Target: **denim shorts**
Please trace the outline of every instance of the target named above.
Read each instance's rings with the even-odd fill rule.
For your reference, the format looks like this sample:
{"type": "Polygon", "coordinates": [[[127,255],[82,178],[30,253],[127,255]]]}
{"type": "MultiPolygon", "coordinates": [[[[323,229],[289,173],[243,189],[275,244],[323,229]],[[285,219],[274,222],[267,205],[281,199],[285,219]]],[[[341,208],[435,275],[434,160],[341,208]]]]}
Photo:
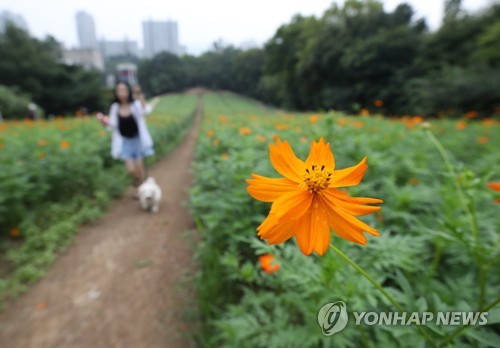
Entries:
{"type": "Polygon", "coordinates": [[[123,160],[136,159],[144,157],[153,155],[155,151],[151,148],[145,151],[141,151],[141,144],[139,136],[137,136],[132,138],[122,137],[122,146],[121,157],[123,160]]]}

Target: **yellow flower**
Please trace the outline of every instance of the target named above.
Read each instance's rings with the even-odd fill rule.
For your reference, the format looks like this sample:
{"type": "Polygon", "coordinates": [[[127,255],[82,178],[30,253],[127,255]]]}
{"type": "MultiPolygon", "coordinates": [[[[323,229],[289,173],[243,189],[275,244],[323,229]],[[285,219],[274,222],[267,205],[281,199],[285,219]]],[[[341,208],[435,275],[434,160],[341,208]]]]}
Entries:
{"type": "Polygon", "coordinates": [[[258,200],[266,202],[273,202],[269,215],[257,229],[261,239],[267,239],[269,244],[275,244],[282,243],[294,236],[300,249],[304,254],[309,255],[314,251],[321,255],[325,253],[330,243],[330,228],[341,237],[347,240],[366,245],[366,239],[363,232],[378,236],[380,232],[354,217],[379,211],[381,207],[365,205],[370,204],[383,203],[381,199],[372,198],[350,197],[338,187],[354,186],[359,184],[367,168],[366,157],[358,164],[352,167],[336,170],[333,154],[330,149],[330,145],[321,138],[319,142],[312,142],[310,153],[305,162],[297,158],[287,141],[282,142],[278,139],[276,144],[270,144],[270,158],[274,168],[285,178],[268,178],[252,173],[252,179],[247,180],[248,185],[247,190],[252,197],[258,200]]]}

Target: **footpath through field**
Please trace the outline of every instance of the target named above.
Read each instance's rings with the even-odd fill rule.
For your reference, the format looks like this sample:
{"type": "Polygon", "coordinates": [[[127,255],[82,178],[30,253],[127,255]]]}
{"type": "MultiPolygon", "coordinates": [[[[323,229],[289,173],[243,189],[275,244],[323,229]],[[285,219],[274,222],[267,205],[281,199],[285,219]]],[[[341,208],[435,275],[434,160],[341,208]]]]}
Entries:
{"type": "Polygon", "coordinates": [[[159,214],[151,214],[141,211],[137,200],[132,200],[132,190],[114,204],[103,218],[82,228],[76,236],[71,247],[61,255],[45,276],[17,301],[8,305],[5,311],[0,314],[0,348],[48,348],[69,347],[73,348],[126,347],[189,347],[194,346],[188,336],[189,320],[195,308],[194,288],[188,280],[194,271],[193,255],[194,225],[186,208],[187,190],[191,184],[190,166],[193,158],[196,136],[202,113],[201,95],[198,101],[198,110],[194,125],[178,148],[150,169],[149,174],[155,177],[163,192],[163,200],[159,214]]]}

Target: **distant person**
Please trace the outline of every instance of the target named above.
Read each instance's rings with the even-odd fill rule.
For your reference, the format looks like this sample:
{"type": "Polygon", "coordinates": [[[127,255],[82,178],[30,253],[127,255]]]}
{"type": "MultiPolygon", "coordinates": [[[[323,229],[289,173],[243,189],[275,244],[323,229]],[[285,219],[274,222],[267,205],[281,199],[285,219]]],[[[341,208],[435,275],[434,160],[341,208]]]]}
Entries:
{"type": "Polygon", "coordinates": [[[35,120],[36,116],[36,108],[37,108],[35,104],[33,103],[29,103],[28,106],[28,115],[29,119],[34,120],[35,120]]]}
{"type": "Polygon", "coordinates": [[[143,158],[154,154],[153,141],[147,127],[145,117],[148,112],[142,93],[134,98],[131,87],[127,82],[119,81],[115,86],[114,92],[115,96],[115,100],[110,108],[109,116],[104,116],[101,112],[96,115],[99,120],[105,125],[109,126],[113,132],[112,139],[111,154],[113,158],[124,160],[127,170],[134,180],[134,186],[137,187],[145,180],[145,174],[143,158]]]}

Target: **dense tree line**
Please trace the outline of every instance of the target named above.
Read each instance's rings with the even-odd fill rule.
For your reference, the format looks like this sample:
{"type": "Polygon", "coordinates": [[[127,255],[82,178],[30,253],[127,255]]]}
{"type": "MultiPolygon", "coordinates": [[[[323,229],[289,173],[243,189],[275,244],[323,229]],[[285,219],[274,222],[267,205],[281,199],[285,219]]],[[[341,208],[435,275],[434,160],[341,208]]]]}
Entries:
{"type": "MultiPolygon", "coordinates": [[[[480,13],[468,14],[461,9],[461,0],[445,0],[445,14],[441,27],[431,32],[423,19],[417,19],[411,6],[403,3],[390,12],[384,10],[382,3],[376,0],[347,0],[342,6],[334,4],[319,17],[296,16],[288,23],[281,26],[262,48],[241,50],[219,41],[208,51],[198,56],[176,56],[166,52],[149,59],[132,61],[138,64],[139,81],[147,94],[155,95],[197,86],[234,91],[280,107],[301,110],[324,110],[333,109],[355,112],[363,107],[389,114],[413,114],[436,115],[442,112],[459,115],[472,110],[478,111],[480,115],[489,115],[500,107],[500,4],[494,4],[480,13]]],[[[7,108],[21,105],[31,100],[43,107],[47,113],[71,113],[83,106],[91,110],[106,109],[111,91],[103,92],[104,77],[96,71],[87,71],[78,66],[69,66],[62,63],[60,44],[52,37],[40,40],[31,37],[26,32],[11,26],[0,37],[0,92],[0,107],[7,108]],[[18,96],[14,103],[11,96],[18,96]]],[[[116,64],[124,59],[131,62],[130,57],[116,57],[107,61],[107,71],[113,71],[116,64]]]]}
{"type": "MultiPolygon", "coordinates": [[[[31,100],[40,106],[48,113],[58,114],[73,113],[82,106],[92,110],[101,109],[103,105],[102,99],[103,79],[100,73],[96,71],[86,71],[80,66],[62,64],[62,49],[59,43],[51,37],[41,40],[31,37],[27,32],[9,24],[4,34],[0,36],[0,85],[4,85],[0,96],[2,100],[13,94],[17,96],[22,96],[22,100],[31,100]],[[11,92],[7,94],[6,87],[11,92]]],[[[27,116],[18,111],[14,115],[4,103],[0,103],[6,110],[0,110],[5,118],[27,116]]],[[[27,105],[25,105],[24,113],[27,109],[27,105]]]]}
{"type": "Polygon", "coordinates": [[[481,13],[470,15],[461,10],[460,0],[445,0],[445,16],[439,29],[431,33],[423,19],[415,18],[412,6],[400,3],[392,12],[385,11],[381,3],[374,0],[348,0],[341,6],[335,4],[319,18],[296,15],[290,23],[282,25],[262,49],[240,50],[217,41],[211,50],[197,57],[187,56],[180,58],[168,53],[162,53],[149,60],[143,60],[139,66],[139,79],[145,90],[152,94],[159,94],[192,86],[201,86],[236,91],[285,108],[315,110],[332,108],[340,110],[355,111],[361,108],[375,109],[391,114],[418,114],[435,115],[441,112],[460,114],[472,110],[488,114],[500,106],[500,4],[492,5],[481,13]]]}

